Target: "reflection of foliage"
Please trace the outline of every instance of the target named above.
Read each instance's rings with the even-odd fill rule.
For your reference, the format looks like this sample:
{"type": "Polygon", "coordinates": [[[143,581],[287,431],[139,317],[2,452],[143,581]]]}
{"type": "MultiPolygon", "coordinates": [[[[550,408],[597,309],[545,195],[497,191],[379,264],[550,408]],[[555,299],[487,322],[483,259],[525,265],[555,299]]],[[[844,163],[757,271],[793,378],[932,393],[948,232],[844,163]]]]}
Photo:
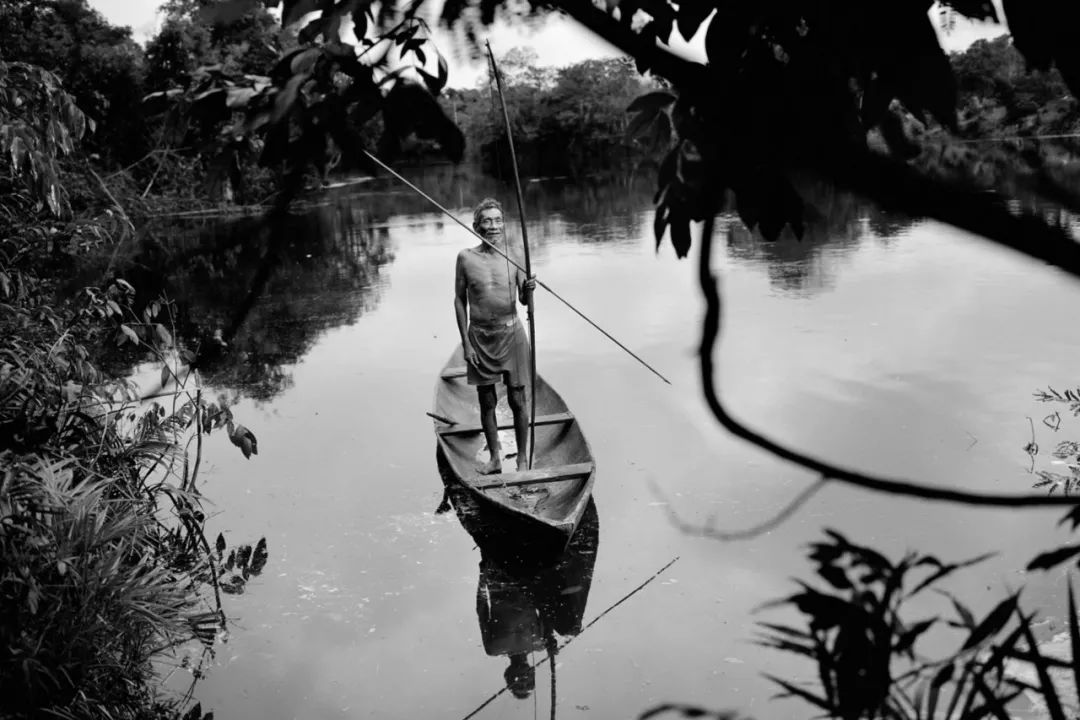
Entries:
{"type": "Polygon", "coordinates": [[[378,300],[378,269],[393,260],[386,227],[371,227],[373,218],[347,197],[335,203],[317,206],[305,214],[286,217],[283,229],[292,240],[281,248],[273,248],[269,231],[258,221],[246,217],[235,221],[189,225],[185,231],[174,226],[162,232],[163,240],[145,246],[121,271],[150,296],[164,292],[177,303],[179,339],[194,349],[205,382],[215,387],[233,389],[256,399],[267,400],[288,387],[292,380],[287,367],[298,362],[325,329],[351,323],[378,300]],[[273,262],[273,270],[254,305],[227,345],[220,339],[255,282],[262,263],[273,262]]]}
{"type": "Polygon", "coordinates": [[[804,234],[800,239],[786,231],[772,242],[763,242],[759,235],[750,231],[733,215],[722,216],[718,224],[718,231],[724,239],[729,253],[737,259],[747,259],[766,268],[771,283],[780,289],[802,293],[818,291],[832,285],[835,272],[833,257],[851,254],[867,236],[868,229],[879,239],[887,242],[899,235],[913,223],[911,219],[885,212],[872,203],[850,193],[839,191],[833,186],[820,181],[800,184],[799,189],[805,199],[804,234]]]}
{"type": "Polygon", "coordinates": [[[261,538],[254,547],[244,544],[232,549],[225,555],[227,544],[223,536],[219,533],[215,545],[215,555],[212,559],[217,565],[222,590],[229,594],[242,594],[248,580],[261,574],[268,559],[266,538],[261,538]]]}
{"type": "MultiPolygon", "coordinates": [[[[1031,458],[1031,470],[1038,478],[1032,486],[1036,488],[1045,488],[1050,495],[1060,490],[1063,495],[1071,495],[1080,489],[1080,442],[1070,440],[1058,441],[1050,454],[1052,465],[1063,466],[1068,470],[1068,474],[1042,469],[1037,470],[1034,463],[1041,450],[1035,437],[1034,422],[1031,423],[1032,439],[1023,449],[1031,458]]],[[[1044,390],[1037,390],[1033,395],[1038,402],[1063,404],[1074,417],[1080,416],[1080,388],[1060,391],[1049,386],[1044,390]]],[[[1061,429],[1062,419],[1060,413],[1055,411],[1043,418],[1042,424],[1055,433],[1061,429]]]]}

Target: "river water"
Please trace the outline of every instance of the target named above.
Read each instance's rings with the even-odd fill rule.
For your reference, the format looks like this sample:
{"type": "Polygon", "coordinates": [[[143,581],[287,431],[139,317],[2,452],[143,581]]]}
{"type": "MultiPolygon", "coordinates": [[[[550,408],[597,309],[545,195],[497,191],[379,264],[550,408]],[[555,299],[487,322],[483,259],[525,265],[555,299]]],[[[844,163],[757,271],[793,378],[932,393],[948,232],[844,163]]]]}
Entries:
{"type": "MultiPolygon", "coordinates": [[[[274,258],[269,282],[250,291],[264,254],[252,220],[161,229],[155,255],[173,258],[170,291],[186,307],[195,333],[227,326],[248,295],[255,302],[232,342],[234,353],[205,379],[258,438],[258,455],[246,460],[222,434],[209,437],[203,457],[203,491],[213,503],[209,529],[235,543],[266,537],[270,562],[244,593],[226,598],[233,629],[195,695],[221,718],[464,718],[502,689],[509,660],[483,621],[494,596],[517,581],[495,575],[454,513],[434,514],[443,493],[429,411],[437,374],[457,341],[452,302],[454,257],[474,239],[398,187],[362,184],[328,190],[325,203],[298,220],[290,247],[274,258]]],[[[816,478],[728,435],[714,422],[702,397],[697,356],[704,307],[693,260],[677,260],[669,244],[654,245],[649,183],[548,181],[527,188],[534,269],[541,279],[672,380],[666,386],[548,294],[537,291],[537,367],[577,415],[598,464],[595,537],[566,572],[522,582],[515,599],[542,591],[574,596],[572,641],[557,654],[555,693],[559,717],[633,717],[662,703],[691,703],[761,719],[811,715],[802,701],[780,700],[765,674],[811,681],[813,669],[801,659],[755,645],[756,621],[798,621],[788,610],[758,607],[796,591],[795,578],[811,579],[805,546],[831,527],[894,558],[910,549],[956,561],[995,550],[999,555],[945,583],[980,615],[1022,584],[1024,607],[1042,612],[1046,634],[1060,628],[1066,587],[1061,571],[1025,574],[1030,557],[1068,541],[1057,510],[974,509],[902,498],[831,484],[792,516],[755,539],[724,543],[687,528],[744,529],[769,519],[816,478]]],[[[791,446],[855,469],[973,491],[1025,493],[1036,478],[1024,447],[1035,433],[1042,450],[1034,469],[1053,469],[1046,452],[1076,429],[1068,408],[1037,403],[1031,394],[1042,386],[1074,387],[1080,339],[1073,326],[1080,285],[1056,271],[936,223],[890,216],[847,196],[819,191],[814,200],[821,217],[805,239],[763,243],[726,215],[719,223],[714,262],[724,297],[723,335],[717,350],[717,386],[735,417],[791,446]],[[1057,435],[1041,421],[1056,409],[1064,420],[1057,435]]],[[[483,193],[512,199],[512,189],[441,167],[416,179],[464,220],[483,193]]],[[[552,691],[550,670],[541,664],[527,698],[503,692],[477,714],[481,719],[549,716],[552,691]]],[[[943,631],[926,639],[927,653],[959,644],[964,636],[943,631]]],[[[934,596],[917,609],[949,615],[947,600],[934,596]]]]}

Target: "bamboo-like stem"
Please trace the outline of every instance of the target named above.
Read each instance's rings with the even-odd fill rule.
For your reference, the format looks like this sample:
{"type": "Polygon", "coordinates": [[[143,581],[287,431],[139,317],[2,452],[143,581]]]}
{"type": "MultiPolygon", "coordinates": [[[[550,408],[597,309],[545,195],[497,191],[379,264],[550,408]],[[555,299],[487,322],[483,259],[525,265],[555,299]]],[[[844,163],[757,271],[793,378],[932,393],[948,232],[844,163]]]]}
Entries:
{"type": "MultiPolygon", "coordinates": [[[[532,278],[530,251],[528,239],[523,195],[508,111],[503,90],[501,75],[498,68],[489,41],[486,45],[502,109],[515,184],[517,202],[522,235],[526,280],[532,278]]],[[[532,289],[527,295],[530,347],[530,392],[529,399],[530,411],[528,469],[533,468],[536,405],[535,400],[536,376],[535,304],[532,289]]]]}

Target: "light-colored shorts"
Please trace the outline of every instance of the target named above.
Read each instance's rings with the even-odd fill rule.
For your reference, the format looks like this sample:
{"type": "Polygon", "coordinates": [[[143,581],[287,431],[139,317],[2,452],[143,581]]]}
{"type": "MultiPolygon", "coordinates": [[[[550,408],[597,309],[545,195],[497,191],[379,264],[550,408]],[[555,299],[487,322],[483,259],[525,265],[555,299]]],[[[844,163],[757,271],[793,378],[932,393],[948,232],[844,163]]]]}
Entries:
{"type": "Polygon", "coordinates": [[[467,333],[467,337],[477,352],[478,360],[477,366],[467,362],[467,382],[471,385],[488,385],[503,381],[510,387],[520,387],[528,384],[530,379],[530,351],[528,337],[519,317],[514,317],[498,324],[484,324],[470,323],[467,333]]]}

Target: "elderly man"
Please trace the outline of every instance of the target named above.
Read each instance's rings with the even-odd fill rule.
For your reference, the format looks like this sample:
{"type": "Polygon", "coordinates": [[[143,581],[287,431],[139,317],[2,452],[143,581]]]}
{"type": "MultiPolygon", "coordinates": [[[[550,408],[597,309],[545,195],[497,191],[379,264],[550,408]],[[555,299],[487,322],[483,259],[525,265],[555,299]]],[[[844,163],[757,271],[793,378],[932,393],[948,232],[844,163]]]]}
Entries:
{"type": "Polygon", "coordinates": [[[467,382],[477,387],[481,414],[481,423],[491,458],[478,469],[481,474],[501,473],[502,450],[498,435],[496,412],[497,397],[496,384],[501,380],[506,383],[508,402],[513,414],[517,449],[517,470],[527,470],[528,412],[525,387],[530,378],[530,356],[528,338],[517,313],[515,299],[526,305],[535,286],[535,279],[526,277],[494,248],[514,257],[507,249],[502,208],[496,200],[488,198],[481,201],[474,210],[474,230],[487,241],[462,251],[457,255],[454,307],[467,367],[467,382]]]}

